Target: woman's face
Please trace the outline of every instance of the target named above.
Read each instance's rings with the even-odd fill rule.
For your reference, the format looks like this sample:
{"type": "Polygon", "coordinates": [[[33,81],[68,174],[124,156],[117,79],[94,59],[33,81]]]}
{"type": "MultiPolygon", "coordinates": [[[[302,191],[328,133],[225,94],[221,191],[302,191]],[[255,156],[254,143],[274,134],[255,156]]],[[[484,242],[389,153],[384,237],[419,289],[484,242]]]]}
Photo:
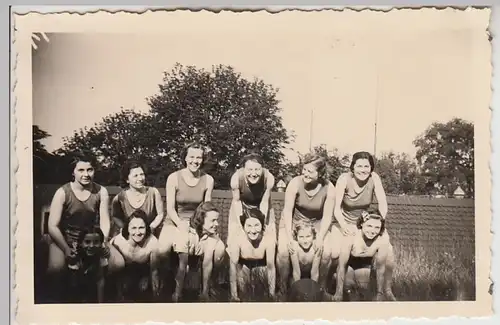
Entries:
{"type": "Polygon", "coordinates": [[[89,233],[87,234],[86,234],[83,240],[82,247],[83,250],[86,255],[90,257],[96,255],[101,247],[102,247],[102,242],[99,234],[97,233],[89,233]]]}
{"type": "Polygon", "coordinates": [[[297,233],[297,241],[300,246],[304,249],[306,250],[310,248],[312,246],[314,238],[312,227],[307,227],[300,229],[297,233]]]}
{"type": "Polygon", "coordinates": [[[247,218],[244,225],[244,230],[249,240],[254,241],[259,239],[262,233],[262,225],[259,219],[255,218],[247,218]]]}
{"type": "Polygon", "coordinates": [[[304,182],[308,184],[314,182],[318,180],[318,176],[319,176],[317,169],[314,165],[310,163],[303,166],[302,173],[302,177],[304,182]]]}
{"type": "Polygon", "coordinates": [[[204,232],[209,234],[212,235],[217,233],[218,225],[219,213],[216,211],[210,211],[206,213],[204,221],[203,228],[204,232]]]}
{"type": "Polygon", "coordinates": [[[203,160],[203,151],[202,149],[192,148],[188,148],[185,160],[187,168],[192,172],[197,172],[200,168],[202,164],[203,160]]]}
{"type": "Polygon", "coordinates": [[[363,223],[361,229],[364,236],[369,239],[373,239],[380,234],[381,228],[381,224],[382,224],[381,220],[375,219],[369,219],[363,223]]]}
{"type": "Polygon", "coordinates": [[[82,185],[88,185],[92,182],[94,175],[94,169],[91,163],[87,162],[86,162],[81,161],[77,162],[73,171],[73,175],[75,179],[75,181],[81,184],[82,185]]]}
{"type": "Polygon", "coordinates": [[[371,172],[371,167],[370,163],[368,159],[362,158],[364,159],[359,159],[355,162],[353,170],[354,175],[358,180],[363,181],[364,181],[370,176],[371,172]]]}
{"type": "Polygon", "coordinates": [[[138,168],[131,168],[127,179],[127,183],[132,187],[136,189],[140,189],[144,187],[145,185],[145,179],[146,181],[144,170],[140,167],[136,167],[138,168]]]}
{"type": "Polygon", "coordinates": [[[244,166],[244,174],[247,181],[251,184],[256,184],[259,180],[262,175],[263,171],[262,166],[261,164],[255,161],[247,161],[244,166]]]}
{"type": "Polygon", "coordinates": [[[131,239],[136,243],[140,244],[145,238],[146,232],[146,225],[144,221],[140,218],[132,218],[129,223],[128,228],[130,239],[131,239]]]}

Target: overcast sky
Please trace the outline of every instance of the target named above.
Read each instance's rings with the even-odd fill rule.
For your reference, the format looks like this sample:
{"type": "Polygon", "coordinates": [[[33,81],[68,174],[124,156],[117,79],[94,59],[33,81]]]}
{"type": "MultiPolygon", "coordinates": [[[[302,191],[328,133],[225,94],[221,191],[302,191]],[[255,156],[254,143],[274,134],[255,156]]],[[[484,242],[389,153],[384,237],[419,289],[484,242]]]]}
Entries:
{"type": "Polygon", "coordinates": [[[166,28],[159,34],[49,34],[50,42],[41,45],[33,59],[33,122],[52,135],[44,142],[50,151],[62,146],[62,137],[71,135],[76,130],[100,121],[106,115],[117,112],[123,107],[144,111],[148,110],[145,98],[156,93],[164,71],[171,69],[176,62],[208,69],[215,64],[229,64],[248,78],[258,77],[280,89],[278,95],[285,128],[294,131],[297,136],[292,148],[304,153],[309,147],[311,109],[314,109],[312,145],[324,144],[350,154],[359,150],[373,151],[375,110],[378,104],[378,129],[377,152],[392,150],[414,154],[412,140],[434,121],[446,121],[455,116],[474,121],[476,109],[487,109],[487,107],[474,107],[483,93],[484,83],[474,82],[489,72],[483,56],[479,56],[481,40],[477,32],[477,23],[472,19],[456,18],[453,24],[436,20],[427,20],[425,27],[410,19],[390,18],[383,20],[373,19],[361,27],[353,22],[337,22],[334,29],[325,27],[324,21],[285,28],[270,23],[252,24],[248,22],[222,29],[206,25],[201,28],[166,28]]]}

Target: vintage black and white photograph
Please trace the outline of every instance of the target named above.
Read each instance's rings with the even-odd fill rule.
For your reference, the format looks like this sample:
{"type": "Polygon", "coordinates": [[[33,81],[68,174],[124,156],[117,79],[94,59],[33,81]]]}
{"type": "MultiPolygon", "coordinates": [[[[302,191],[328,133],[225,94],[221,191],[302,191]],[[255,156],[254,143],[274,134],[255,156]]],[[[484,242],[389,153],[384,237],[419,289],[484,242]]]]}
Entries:
{"type": "MultiPolygon", "coordinates": [[[[36,30],[31,35],[32,116],[32,230],[32,266],[34,305],[50,304],[239,303],[388,302],[478,301],[478,281],[478,263],[476,198],[489,196],[488,188],[477,186],[489,181],[486,152],[477,145],[487,137],[491,69],[487,26],[489,10],[456,11],[449,9],[425,15],[425,24],[417,11],[325,15],[291,24],[284,13],[258,17],[225,14],[224,23],[207,24],[218,16],[210,13],[202,26],[184,23],[178,14],[150,33],[130,30],[117,32],[36,30]],[[478,162],[483,170],[484,180],[478,180],[478,162]]],[[[190,23],[203,13],[190,12],[190,23]]],[[[482,222],[489,222],[490,215],[481,215],[482,222]]]]}

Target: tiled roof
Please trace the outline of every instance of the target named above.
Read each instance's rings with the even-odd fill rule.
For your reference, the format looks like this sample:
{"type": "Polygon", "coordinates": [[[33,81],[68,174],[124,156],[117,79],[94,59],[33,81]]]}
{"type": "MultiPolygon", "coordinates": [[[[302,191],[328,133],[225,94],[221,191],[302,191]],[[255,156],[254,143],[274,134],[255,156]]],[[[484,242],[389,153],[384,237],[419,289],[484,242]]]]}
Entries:
{"type": "MultiPolygon", "coordinates": [[[[407,196],[388,196],[389,211],[387,218],[387,229],[393,241],[403,241],[407,243],[425,242],[443,247],[452,247],[455,237],[473,243],[474,239],[474,224],[475,212],[473,199],[427,198],[407,196]]],[[[213,201],[222,211],[221,235],[225,241],[227,235],[227,222],[229,209],[231,202],[231,193],[227,191],[214,190],[213,201]]],[[[35,187],[35,209],[40,209],[40,205],[48,205],[58,186],[52,185],[41,185],[35,187]]],[[[283,206],[284,193],[272,192],[272,202],[278,222],[283,206]]],[[[115,187],[107,187],[110,196],[115,196],[121,188],[115,187]]],[[[35,210],[35,227],[38,227],[40,213],[35,210]]],[[[161,195],[165,197],[165,189],[160,188],[161,195]]]]}

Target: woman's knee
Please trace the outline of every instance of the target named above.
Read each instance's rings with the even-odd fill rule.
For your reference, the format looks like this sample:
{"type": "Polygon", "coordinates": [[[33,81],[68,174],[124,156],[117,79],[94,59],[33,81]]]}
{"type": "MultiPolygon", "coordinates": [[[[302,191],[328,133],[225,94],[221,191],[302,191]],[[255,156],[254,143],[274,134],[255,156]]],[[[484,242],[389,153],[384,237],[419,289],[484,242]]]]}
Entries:
{"type": "Polygon", "coordinates": [[[109,264],[108,269],[110,273],[115,272],[121,270],[125,267],[125,262],[124,258],[120,252],[113,246],[111,244],[110,249],[110,256],[108,266],[109,264]]]}
{"type": "Polygon", "coordinates": [[[51,243],[49,247],[48,262],[47,269],[47,273],[52,274],[58,273],[64,269],[66,265],[66,258],[63,252],[55,243],[51,243]]]}
{"type": "Polygon", "coordinates": [[[277,253],[277,258],[280,260],[289,258],[289,250],[288,246],[289,242],[288,241],[284,236],[280,236],[279,240],[278,238],[277,253]]]}

